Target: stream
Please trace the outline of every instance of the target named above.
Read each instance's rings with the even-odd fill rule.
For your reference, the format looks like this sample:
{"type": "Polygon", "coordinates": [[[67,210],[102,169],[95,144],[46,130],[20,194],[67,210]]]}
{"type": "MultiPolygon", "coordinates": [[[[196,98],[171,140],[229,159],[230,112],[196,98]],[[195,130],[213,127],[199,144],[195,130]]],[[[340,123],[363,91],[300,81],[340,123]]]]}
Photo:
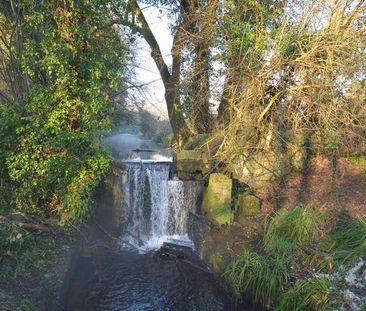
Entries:
{"type": "Polygon", "coordinates": [[[234,303],[227,294],[214,279],[212,274],[189,263],[179,260],[162,260],[153,253],[141,254],[130,251],[117,251],[103,250],[98,260],[97,266],[87,258],[79,258],[75,273],[72,278],[65,309],[70,311],[125,310],[135,311],[139,310],[174,311],[185,311],[248,310],[254,310],[241,305],[236,308],[234,303]]]}
{"type": "Polygon", "coordinates": [[[166,153],[159,158],[159,153],[146,152],[143,159],[132,150],[158,148],[153,144],[132,135],[118,134],[118,137],[112,137],[107,140],[114,148],[113,155],[121,155],[119,148],[123,148],[123,154],[130,154],[124,162],[125,168],[121,177],[123,197],[121,204],[122,209],[121,232],[116,242],[111,246],[101,242],[94,241],[88,245],[89,250],[88,255],[80,255],[75,262],[62,310],[68,311],[119,310],[183,311],[256,310],[246,305],[237,305],[219,283],[194,251],[194,245],[190,240],[187,233],[187,223],[188,213],[194,213],[199,186],[195,181],[184,182],[172,177],[169,170],[171,162],[166,153]],[[161,245],[172,245],[184,250],[183,253],[170,253],[170,248],[165,254],[161,245]],[[129,142],[122,142],[125,137],[129,142]]]}

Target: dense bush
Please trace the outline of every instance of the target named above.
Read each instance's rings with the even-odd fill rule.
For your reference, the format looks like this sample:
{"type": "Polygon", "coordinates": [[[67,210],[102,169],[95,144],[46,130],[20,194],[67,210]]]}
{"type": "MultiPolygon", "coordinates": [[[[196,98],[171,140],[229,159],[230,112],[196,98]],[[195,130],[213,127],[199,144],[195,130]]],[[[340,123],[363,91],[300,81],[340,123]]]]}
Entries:
{"type": "Polygon", "coordinates": [[[10,177],[12,184],[12,198],[17,208],[44,214],[56,213],[63,222],[77,222],[86,218],[91,205],[91,193],[109,166],[109,156],[101,151],[99,145],[101,136],[111,125],[110,117],[115,106],[111,99],[114,92],[118,90],[122,77],[122,66],[125,50],[118,33],[118,29],[113,28],[109,15],[109,10],[106,1],[25,1],[20,3],[23,11],[21,26],[19,32],[22,38],[21,62],[25,77],[29,82],[29,89],[24,97],[24,101],[16,110],[11,103],[2,104],[0,118],[0,135],[1,143],[0,159],[2,170],[2,180],[10,177]]]}

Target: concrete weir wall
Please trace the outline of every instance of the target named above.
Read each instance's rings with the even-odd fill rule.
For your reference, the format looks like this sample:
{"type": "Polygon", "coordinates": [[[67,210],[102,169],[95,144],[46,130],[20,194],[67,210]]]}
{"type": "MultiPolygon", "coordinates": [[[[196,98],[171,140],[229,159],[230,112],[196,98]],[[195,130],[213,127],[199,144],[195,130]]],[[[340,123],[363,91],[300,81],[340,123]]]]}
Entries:
{"type": "MultiPolygon", "coordinates": [[[[95,214],[95,221],[98,226],[114,237],[118,237],[121,235],[123,214],[123,198],[124,196],[122,183],[126,168],[124,163],[122,162],[115,161],[112,167],[106,176],[104,181],[98,187],[96,195],[97,207],[95,214]]],[[[200,215],[201,211],[204,189],[204,181],[193,177],[185,180],[180,180],[184,199],[184,204],[189,210],[189,214],[200,215]]]]}
{"type": "Polygon", "coordinates": [[[119,236],[120,232],[120,227],[121,219],[123,211],[123,206],[122,201],[123,199],[122,186],[123,164],[115,163],[111,168],[107,174],[103,182],[99,186],[96,193],[96,198],[97,206],[95,216],[95,220],[99,226],[109,234],[115,237],[119,236]]]}
{"type": "MultiPolygon", "coordinates": [[[[216,272],[222,272],[232,256],[231,249],[239,251],[247,247],[246,241],[253,238],[243,239],[246,231],[256,235],[257,220],[260,216],[260,200],[256,197],[247,193],[233,194],[233,183],[232,179],[223,174],[218,173],[206,174],[202,172],[202,163],[193,165],[187,158],[187,152],[185,152],[184,157],[180,157],[176,166],[173,163],[172,167],[177,167],[184,194],[184,205],[189,207],[188,218],[188,236],[194,243],[195,249],[201,258],[216,272]]],[[[99,186],[97,197],[98,206],[95,219],[98,224],[97,231],[99,235],[105,232],[118,240],[122,233],[123,205],[123,190],[122,183],[125,166],[122,162],[116,162],[113,166],[103,183],[99,186]]]]}

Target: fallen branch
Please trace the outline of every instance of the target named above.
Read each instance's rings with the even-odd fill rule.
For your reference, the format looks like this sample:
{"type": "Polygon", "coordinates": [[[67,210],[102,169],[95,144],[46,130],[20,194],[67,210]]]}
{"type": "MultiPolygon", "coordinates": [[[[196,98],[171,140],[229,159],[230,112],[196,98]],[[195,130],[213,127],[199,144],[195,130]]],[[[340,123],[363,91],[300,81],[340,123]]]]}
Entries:
{"type": "Polygon", "coordinates": [[[62,230],[52,227],[46,224],[24,221],[23,219],[19,219],[11,217],[0,216],[0,224],[4,224],[15,225],[18,227],[28,231],[39,232],[51,234],[63,234],[62,230]]]}

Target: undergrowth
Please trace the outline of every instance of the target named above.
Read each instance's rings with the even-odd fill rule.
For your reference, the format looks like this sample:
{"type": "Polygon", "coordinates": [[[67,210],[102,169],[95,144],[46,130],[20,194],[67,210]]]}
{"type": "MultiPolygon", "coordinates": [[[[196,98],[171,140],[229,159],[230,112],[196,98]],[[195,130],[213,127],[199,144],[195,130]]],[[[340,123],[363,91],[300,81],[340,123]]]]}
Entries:
{"type": "Polygon", "coordinates": [[[279,240],[287,241],[299,245],[303,245],[312,241],[315,239],[319,232],[321,221],[319,217],[314,210],[314,209],[309,206],[298,206],[291,210],[281,210],[271,221],[266,232],[264,241],[266,249],[272,250],[279,240]]]}
{"type": "Polygon", "coordinates": [[[17,295],[12,294],[7,292],[0,289],[0,310],[23,311],[34,311],[36,310],[31,300],[27,297],[20,297],[17,295]]]}
{"type": "Polygon", "coordinates": [[[249,250],[245,251],[228,266],[225,273],[225,277],[238,297],[245,295],[265,307],[276,308],[280,311],[291,310],[327,310],[331,303],[335,303],[340,299],[335,292],[330,291],[331,283],[329,277],[313,273],[325,271],[329,273],[336,272],[338,268],[345,264],[349,266],[355,263],[358,258],[364,258],[366,254],[366,218],[360,218],[355,220],[350,218],[339,223],[330,230],[325,231],[326,223],[325,218],[309,206],[298,206],[291,210],[282,210],[275,216],[271,218],[264,235],[261,254],[249,250]]]}
{"type": "Polygon", "coordinates": [[[270,305],[277,300],[277,296],[278,292],[282,291],[283,287],[288,281],[289,277],[286,265],[280,260],[267,261],[264,257],[246,249],[235,261],[231,263],[226,271],[225,276],[234,287],[234,290],[237,295],[249,294],[252,299],[257,302],[260,302],[266,305],[270,305]]]}
{"type": "Polygon", "coordinates": [[[0,228],[0,256],[3,260],[0,270],[2,276],[6,275],[12,277],[28,277],[35,271],[39,271],[45,268],[49,262],[53,260],[56,257],[60,242],[51,236],[29,232],[16,225],[10,224],[2,224],[0,228]]]}
{"type": "Polygon", "coordinates": [[[44,290],[48,290],[50,294],[55,286],[53,279],[55,275],[53,269],[60,260],[62,254],[69,246],[70,241],[66,236],[47,233],[40,233],[26,230],[16,223],[1,223],[0,230],[0,310],[24,311],[39,310],[36,306],[43,303],[42,299],[46,299],[44,290]]]}
{"type": "Polygon", "coordinates": [[[320,245],[320,251],[331,256],[333,258],[335,265],[347,264],[352,262],[358,258],[366,255],[366,217],[360,218],[346,222],[341,223],[333,229],[320,245]]]}
{"type": "Polygon", "coordinates": [[[294,310],[298,311],[317,310],[323,310],[329,305],[330,301],[330,289],[332,284],[328,277],[313,277],[306,280],[300,280],[295,283],[282,297],[280,303],[276,309],[276,311],[285,311],[294,310]]]}

